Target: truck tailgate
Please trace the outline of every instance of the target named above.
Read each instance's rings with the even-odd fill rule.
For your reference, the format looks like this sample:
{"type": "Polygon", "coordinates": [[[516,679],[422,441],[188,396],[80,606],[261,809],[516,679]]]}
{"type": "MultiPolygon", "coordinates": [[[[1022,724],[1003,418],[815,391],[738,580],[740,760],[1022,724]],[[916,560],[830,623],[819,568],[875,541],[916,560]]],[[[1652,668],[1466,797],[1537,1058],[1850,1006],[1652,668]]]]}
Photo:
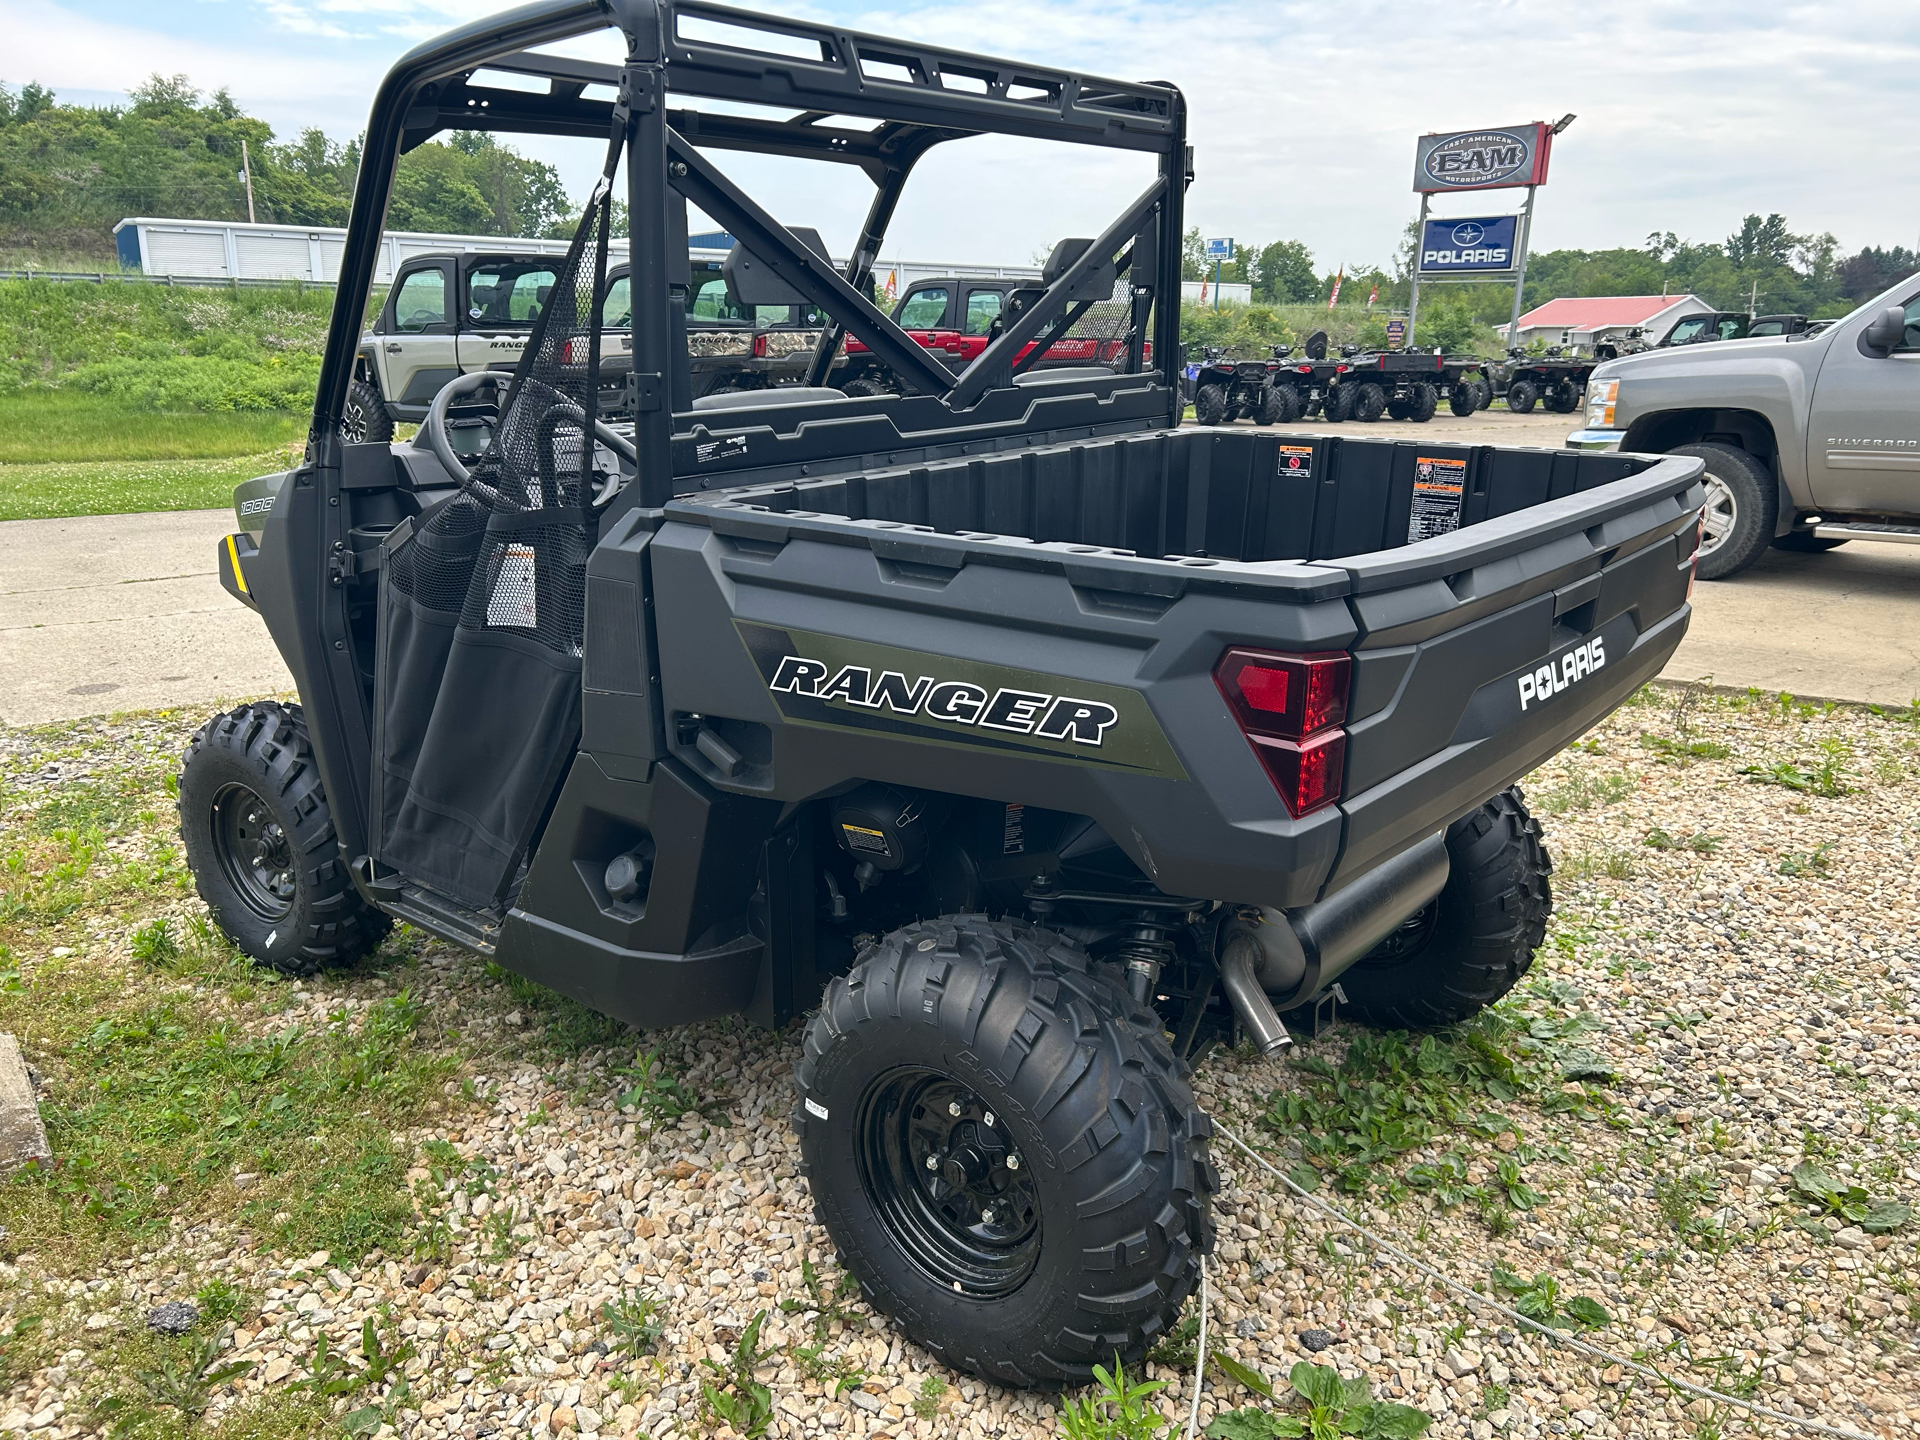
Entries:
{"type": "Polygon", "coordinates": [[[1167,892],[1288,907],[1326,893],[1473,809],[1590,728],[1662,667],[1684,633],[1700,496],[1698,460],[1185,429],[722,491],[675,500],[650,544],[668,748],[716,785],[789,799],[787,775],[818,785],[865,777],[928,785],[928,742],[939,745],[941,789],[1092,815],[1167,892]],[[1353,653],[1344,781],[1338,805],[1290,816],[1214,684],[1213,667],[1229,646],[1353,653]],[[1072,746],[937,725],[861,688],[886,669],[905,687],[955,676],[986,687],[1112,701],[1127,739],[1151,765],[1072,746]],[[733,775],[714,774],[680,716],[715,725],[752,762],[733,775]],[[1438,474],[1450,483],[1451,530],[1416,487],[1438,474]]]}

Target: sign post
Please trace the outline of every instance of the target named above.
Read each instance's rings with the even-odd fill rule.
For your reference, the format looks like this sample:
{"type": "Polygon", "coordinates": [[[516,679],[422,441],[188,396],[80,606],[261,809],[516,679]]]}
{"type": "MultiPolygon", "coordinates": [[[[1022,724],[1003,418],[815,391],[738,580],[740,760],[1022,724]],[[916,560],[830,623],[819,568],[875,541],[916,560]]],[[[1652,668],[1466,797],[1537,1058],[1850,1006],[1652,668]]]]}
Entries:
{"type": "Polygon", "coordinates": [[[1517,330],[1535,192],[1546,182],[1553,138],[1575,118],[1569,114],[1560,121],[1424,135],[1417,142],[1414,189],[1421,197],[1418,243],[1411,279],[1408,343],[1412,344],[1420,282],[1511,281],[1515,292],[1508,344],[1517,330]],[[1433,194],[1524,187],[1528,194],[1522,214],[1445,220],[1429,219],[1433,194]]]}
{"type": "Polygon", "coordinates": [[[1219,307],[1220,291],[1220,277],[1222,264],[1233,259],[1235,252],[1235,242],[1231,237],[1207,238],[1204,243],[1204,254],[1215,262],[1213,308],[1217,311],[1219,307]]]}

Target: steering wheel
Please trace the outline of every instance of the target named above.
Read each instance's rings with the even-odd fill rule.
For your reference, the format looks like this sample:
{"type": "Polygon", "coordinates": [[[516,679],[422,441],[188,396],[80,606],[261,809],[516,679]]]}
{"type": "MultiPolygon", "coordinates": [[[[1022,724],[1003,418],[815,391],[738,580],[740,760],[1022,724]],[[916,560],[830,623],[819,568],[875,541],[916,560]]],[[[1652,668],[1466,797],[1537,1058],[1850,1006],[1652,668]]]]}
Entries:
{"type": "MultiPolygon", "coordinates": [[[[471,477],[469,470],[453,449],[447,428],[447,415],[452,403],[460,397],[490,385],[500,385],[509,377],[500,371],[478,371],[461,375],[450,381],[437,392],[421,425],[421,433],[440,462],[459,483],[466,484],[471,477]]],[[[621,435],[596,418],[593,427],[596,441],[604,445],[637,470],[637,451],[631,439],[621,435]]],[[[584,411],[567,400],[555,402],[556,408],[576,419],[585,420],[584,411]]],[[[622,483],[608,483],[596,498],[596,505],[605,503],[622,487],[622,483]]]]}

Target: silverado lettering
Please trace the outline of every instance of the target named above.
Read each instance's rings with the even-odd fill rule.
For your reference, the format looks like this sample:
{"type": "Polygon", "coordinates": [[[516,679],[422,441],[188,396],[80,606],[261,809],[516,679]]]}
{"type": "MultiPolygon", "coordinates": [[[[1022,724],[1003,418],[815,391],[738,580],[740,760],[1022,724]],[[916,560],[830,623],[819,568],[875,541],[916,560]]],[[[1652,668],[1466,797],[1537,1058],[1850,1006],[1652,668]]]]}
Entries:
{"type": "Polygon", "coordinates": [[[1521,709],[1525,711],[1534,700],[1544,700],[1561,693],[1605,665],[1606,659],[1602,637],[1596,637],[1563,655],[1558,665],[1545,664],[1518,677],[1518,684],[1521,709]]]}
{"type": "Polygon", "coordinates": [[[902,715],[918,714],[951,724],[984,727],[1098,747],[1119,718],[1116,708],[1100,701],[1002,687],[991,695],[981,686],[959,681],[938,682],[925,675],[910,681],[902,671],[882,671],[876,679],[870,667],[843,665],[836,671],[822,661],[792,655],[784,657],[768,687],[775,692],[797,694],[874,710],[885,708],[902,715]]]}

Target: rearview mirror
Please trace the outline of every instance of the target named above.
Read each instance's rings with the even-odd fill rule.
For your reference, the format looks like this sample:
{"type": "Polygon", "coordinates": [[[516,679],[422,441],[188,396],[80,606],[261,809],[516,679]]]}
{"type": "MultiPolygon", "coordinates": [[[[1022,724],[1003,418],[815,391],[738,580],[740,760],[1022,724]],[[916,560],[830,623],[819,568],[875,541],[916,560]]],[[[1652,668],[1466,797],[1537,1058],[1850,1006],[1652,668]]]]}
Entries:
{"type": "Polygon", "coordinates": [[[1890,305],[1886,307],[1862,329],[1858,341],[1860,352],[1873,358],[1885,358],[1903,342],[1905,327],[1905,313],[1903,307],[1890,305]]]}

